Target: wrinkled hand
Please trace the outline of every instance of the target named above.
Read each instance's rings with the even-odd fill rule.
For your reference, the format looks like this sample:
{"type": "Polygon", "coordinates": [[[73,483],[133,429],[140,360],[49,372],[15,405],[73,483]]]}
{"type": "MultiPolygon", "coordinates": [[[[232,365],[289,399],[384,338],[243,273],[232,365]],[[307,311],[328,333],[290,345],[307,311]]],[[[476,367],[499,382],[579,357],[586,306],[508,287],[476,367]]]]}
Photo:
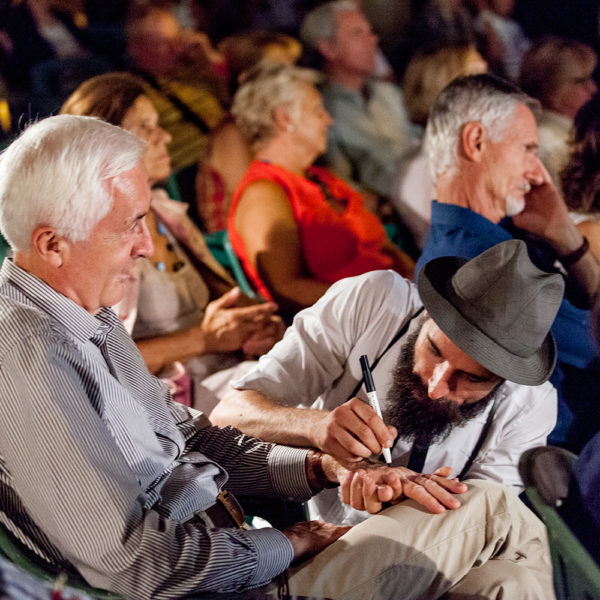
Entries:
{"type": "Polygon", "coordinates": [[[360,463],[348,463],[324,456],[322,465],[328,477],[334,480],[335,476],[340,483],[342,500],[357,510],[365,510],[372,514],[380,511],[385,503],[395,504],[406,498],[411,498],[433,513],[443,513],[447,509],[456,509],[462,504],[453,494],[465,493],[467,486],[456,479],[450,479],[451,467],[441,467],[432,474],[417,473],[405,467],[390,467],[365,461],[360,463]]]}
{"type": "Polygon", "coordinates": [[[272,347],[276,343],[281,339],[285,330],[285,325],[281,318],[277,315],[273,315],[261,330],[251,335],[242,345],[242,350],[247,354],[260,356],[268,352],[272,347]]]}
{"type": "Polygon", "coordinates": [[[560,193],[554,184],[547,170],[540,161],[542,178],[537,184],[534,182],[530,191],[525,195],[525,209],[519,214],[512,217],[514,225],[545,240],[554,245],[564,237],[565,229],[575,228],[568,214],[568,209],[560,193]]]}
{"type": "Polygon", "coordinates": [[[206,351],[231,351],[240,349],[249,338],[272,324],[273,313],[277,309],[277,305],[271,302],[240,307],[236,306],[242,295],[240,289],[235,287],[216,300],[209,303],[206,309],[200,328],[206,340],[206,351]]]}
{"type": "Polygon", "coordinates": [[[293,564],[297,564],[312,557],[334,542],[351,528],[350,526],[340,526],[320,521],[308,521],[295,524],[282,531],[290,541],[294,550],[294,559],[293,564]]]}
{"type": "Polygon", "coordinates": [[[356,397],[337,407],[321,420],[314,434],[316,447],[333,456],[345,460],[358,460],[369,457],[373,454],[377,455],[381,454],[383,447],[391,447],[397,434],[396,429],[391,426],[387,426],[372,408],[366,403],[356,397]]]}

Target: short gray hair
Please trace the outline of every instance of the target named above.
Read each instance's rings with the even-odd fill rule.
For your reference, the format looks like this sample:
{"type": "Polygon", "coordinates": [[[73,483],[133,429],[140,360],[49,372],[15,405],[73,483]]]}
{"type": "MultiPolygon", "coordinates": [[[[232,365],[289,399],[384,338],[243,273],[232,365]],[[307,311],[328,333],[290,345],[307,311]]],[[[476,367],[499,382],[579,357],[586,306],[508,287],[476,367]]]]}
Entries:
{"type": "Polygon", "coordinates": [[[337,29],[337,13],[347,11],[357,11],[359,10],[354,0],[334,0],[321,5],[312,10],[306,15],[301,25],[300,32],[300,39],[311,49],[316,50],[319,43],[323,40],[335,40],[337,29]]]}
{"type": "Polygon", "coordinates": [[[111,209],[113,202],[112,179],[140,164],[145,151],[145,143],[136,136],[120,128],[93,117],[61,115],[44,119],[29,126],[0,156],[0,230],[14,251],[29,249],[32,230],[40,224],[53,226],[58,233],[74,242],[87,239],[93,228],[111,209]]]}
{"type": "Polygon", "coordinates": [[[424,145],[434,180],[441,174],[457,168],[459,143],[462,127],[468,122],[480,122],[493,140],[500,140],[503,133],[512,121],[515,109],[518,104],[524,104],[536,115],[539,111],[539,103],[511,83],[489,74],[479,74],[459,78],[450,83],[440,94],[432,108],[427,122],[424,145]]]}
{"type": "Polygon", "coordinates": [[[274,111],[276,107],[285,106],[290,112],[293,117],[298,115],[302,99],[302,88],[316,84],[322,78],[319,73],[310,69],[281,64],[279,65],[264,65],[252,71],[235,95],[231,110],[237,125],[250,147],[255,150],[271,138],[275,130],[274,111]]]}

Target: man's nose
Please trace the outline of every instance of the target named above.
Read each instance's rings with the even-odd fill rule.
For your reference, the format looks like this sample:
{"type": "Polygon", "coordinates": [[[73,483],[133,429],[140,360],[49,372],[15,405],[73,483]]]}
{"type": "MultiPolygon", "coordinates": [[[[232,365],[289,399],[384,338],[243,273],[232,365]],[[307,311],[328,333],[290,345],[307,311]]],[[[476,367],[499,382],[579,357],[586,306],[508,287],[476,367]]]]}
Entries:
{"type": "Polygon", "coordinates": [[[528,182],[538,186],[544,182],[544,168],[542,163],[540,159],[537,155],[533,155],[528,163],[527,168],[525,175],[528,182]]]}
{"type": "Polygon", "coordinates": [[[154,252],[154,249],[151,235],[148,228],[145,217],[141,223],[141,231],[140,236],[133,250],[134,254],[139,257],[143,257],[147,258],[152,256],[154,252]]]}
{"type": "Polygon", "coordinates": [[[451,384],[452,370],[448,362],[444,361],[439,363],[435,366],[431,375],[428,381],[428,395],[433,401],[443,397],[448,394],[451,390],[450,386],[451,384]]]}

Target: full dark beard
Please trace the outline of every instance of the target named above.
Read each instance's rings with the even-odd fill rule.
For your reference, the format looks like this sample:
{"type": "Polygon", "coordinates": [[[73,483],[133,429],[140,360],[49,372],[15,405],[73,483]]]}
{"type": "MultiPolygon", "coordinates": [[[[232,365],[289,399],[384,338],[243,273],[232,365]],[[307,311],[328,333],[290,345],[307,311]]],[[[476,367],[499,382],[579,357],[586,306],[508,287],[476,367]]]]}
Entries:
{"type": "Polygon", "coordinates": [[[430,399],[420,377],[412,372],[414,361],[414,350],[419,331],[410,334],[392,374],[392,382],[387,395],[384,412],[384,421],[398,430],[398,438],[404,440],[415,440],[416,445],[426,447],[433,443],[440,443],[446,439],[454,427],[462,427],[475,417],[483,412],[493,398],[498,388],[496,386],[485,398],[473,403],[464,403],[460,405],[453,401],[442,398],[435,400],[430,399]]]}

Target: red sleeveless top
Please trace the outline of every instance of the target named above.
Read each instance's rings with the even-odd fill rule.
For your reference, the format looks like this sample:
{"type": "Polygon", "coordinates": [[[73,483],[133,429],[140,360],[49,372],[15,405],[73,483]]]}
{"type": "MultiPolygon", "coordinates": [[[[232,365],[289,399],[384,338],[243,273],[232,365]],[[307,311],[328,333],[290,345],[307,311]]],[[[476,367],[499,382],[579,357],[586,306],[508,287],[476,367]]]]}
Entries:
{"type": "Polygon", "coordinates": [[[234,227],[236,211],[241,197],[247,185],[259,180],[270,180],[281,187],[289,200],[297,226],[301,245],[310,276],[330,284],[342,278],[358,275],[373,270],[391,268],[393,259],[381,251],[386,235],[385,231],[379,219],[365,208],[360,194],[343,181],[324,168],[311,167],[306,174],[313,179],[318,179],[325,188],[346,207],[345,212],[339,213],[329,206],[319,184],[273,164],[253,161],[234,193],[228,217],[228,232],[232,245],[244,268],[258,292],[267,299],[273,299],[247,255],[244,242],[234,227]]]}

